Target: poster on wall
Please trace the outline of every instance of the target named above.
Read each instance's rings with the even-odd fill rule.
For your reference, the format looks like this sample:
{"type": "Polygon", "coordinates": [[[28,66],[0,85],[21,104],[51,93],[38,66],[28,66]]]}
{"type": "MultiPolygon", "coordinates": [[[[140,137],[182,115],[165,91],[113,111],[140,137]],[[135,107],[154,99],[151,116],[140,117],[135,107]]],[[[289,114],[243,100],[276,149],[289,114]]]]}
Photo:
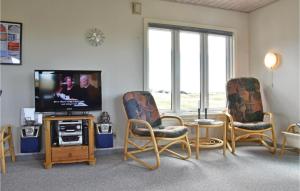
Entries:
{"type": "Polygon", "coordinates": [[[13,22],[1,21],[0,22],[0,64],[13,65],[21,65],[22,59],[22,50],[21,52],[22,46],[22,23],[13,22]]]}

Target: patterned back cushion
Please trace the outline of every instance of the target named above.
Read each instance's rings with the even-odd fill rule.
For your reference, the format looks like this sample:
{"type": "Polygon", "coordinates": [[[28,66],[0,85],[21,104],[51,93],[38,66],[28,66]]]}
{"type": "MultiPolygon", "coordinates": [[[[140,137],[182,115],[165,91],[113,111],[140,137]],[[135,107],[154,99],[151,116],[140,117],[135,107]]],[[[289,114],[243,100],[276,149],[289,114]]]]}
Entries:
{"type": "Polygon", "coordinates": [[[260,86],[259,81],[255,78],[235,78],[237,79],[232,79],[227,82],[227,96],[229,113],[232,115],[234,121],[243,122],[250,122],[263,121],[263,109],[260,91],[260,86]]]}
{"type": "Polygon", "coordinates": [[[139,119],[147,121],[153,128],[162,124],[159,112],[154,99],[150,92],[144,91],[134,91],[132,92],[128,92],[123,95],[123,102],[127,115],[128,119],[139,119]]]}

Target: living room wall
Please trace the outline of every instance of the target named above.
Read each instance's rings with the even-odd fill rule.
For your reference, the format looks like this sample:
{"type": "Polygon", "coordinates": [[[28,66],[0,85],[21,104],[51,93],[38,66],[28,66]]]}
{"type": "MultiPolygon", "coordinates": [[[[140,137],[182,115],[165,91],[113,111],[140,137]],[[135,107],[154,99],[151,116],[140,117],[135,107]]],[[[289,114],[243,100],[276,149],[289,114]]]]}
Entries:
{"type": "Polygon", "coordinates": [[[275,114],[277,134],[281,145],[281,131],[286,129],[289,124],[294,123],[300,120],[300,86],[299,73],[300,69],[299,54],[299,5],[299,0],[280,0],[268,6],[251,13],[249,19],[249,27],[250,31],[249,35],[250,39],[250,74],[260,79],[261,84],[264,94],[265,109],[274,113],[275,114]],[[278,68],[273,71],[273,88],[272,85],[272,72],[265,67],[263,63],[265,54],[269,51],[273,51],[279,54],[280,58],[280,64],[278,68]]]}
{"type": "MultiPolygon", "coordinates": [[[[151,18],[231,28],[236,30],[236,65],[235,72],[237,76],[249,76],[248,33],[248,14],[205,7],[180,4],[156,0],[141,0],[142,6],[142,15],[135,15],[131,14],[130,0],[21,0],[2,0],[1,15],[1,20],[23,22],[23,61],[21,66],[13,66],[1,65],[1,75],[3,91],[1,109],[2,124],[10,123],[18,127],[20,126],[20,112],[22,107],[34,107],[33,69],[42,69],[102,70],[103,100],[103,110],[110,112],[117,138],[117,147],[122,147],[125,125],[125,117],[121,107],[121,95],[127,91],[143,89],[143,18],[151,18]],[[106,36],[104,44],[99,47],[92,47],[85,41],[84,34],[92,27],[100,28],[106,36]]],[[[17,154],[19,154],[19,128],[14,128],[14,140],[17,154]]],[[[101,112],[94,112],[98,117],[101,112]]]]}

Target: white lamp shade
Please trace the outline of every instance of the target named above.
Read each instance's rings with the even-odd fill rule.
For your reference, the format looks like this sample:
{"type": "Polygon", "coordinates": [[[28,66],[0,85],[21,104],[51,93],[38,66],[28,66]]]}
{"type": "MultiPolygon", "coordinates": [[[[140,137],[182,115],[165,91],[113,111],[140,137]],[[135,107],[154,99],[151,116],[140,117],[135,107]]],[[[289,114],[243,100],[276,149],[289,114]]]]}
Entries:
{"type": "Polygon", "coordinates": [[[278,61],[277,55],[274,53],[270,52],[266,54],[264,59],[264,63],[266,67],[271,69],[274,68],[275,64],[276,65],[278,61]]]}

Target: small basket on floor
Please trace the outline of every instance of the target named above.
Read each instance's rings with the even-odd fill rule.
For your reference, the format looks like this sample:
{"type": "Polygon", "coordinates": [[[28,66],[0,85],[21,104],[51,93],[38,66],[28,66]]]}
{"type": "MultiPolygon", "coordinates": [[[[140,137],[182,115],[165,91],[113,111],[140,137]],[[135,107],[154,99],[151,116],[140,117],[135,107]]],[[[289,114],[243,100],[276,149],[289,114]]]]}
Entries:
{"type": "Polygon", "coordinates": [[[300,154],[300,123],[296,123],[298,124],[293,124],[288,127],[286,131],[282,132],[284,137],[283,140],[281,152],[280,156],[281,155],[282,157],[286,149],[286,145],[287,146],[297,149],[300,154]]]}

